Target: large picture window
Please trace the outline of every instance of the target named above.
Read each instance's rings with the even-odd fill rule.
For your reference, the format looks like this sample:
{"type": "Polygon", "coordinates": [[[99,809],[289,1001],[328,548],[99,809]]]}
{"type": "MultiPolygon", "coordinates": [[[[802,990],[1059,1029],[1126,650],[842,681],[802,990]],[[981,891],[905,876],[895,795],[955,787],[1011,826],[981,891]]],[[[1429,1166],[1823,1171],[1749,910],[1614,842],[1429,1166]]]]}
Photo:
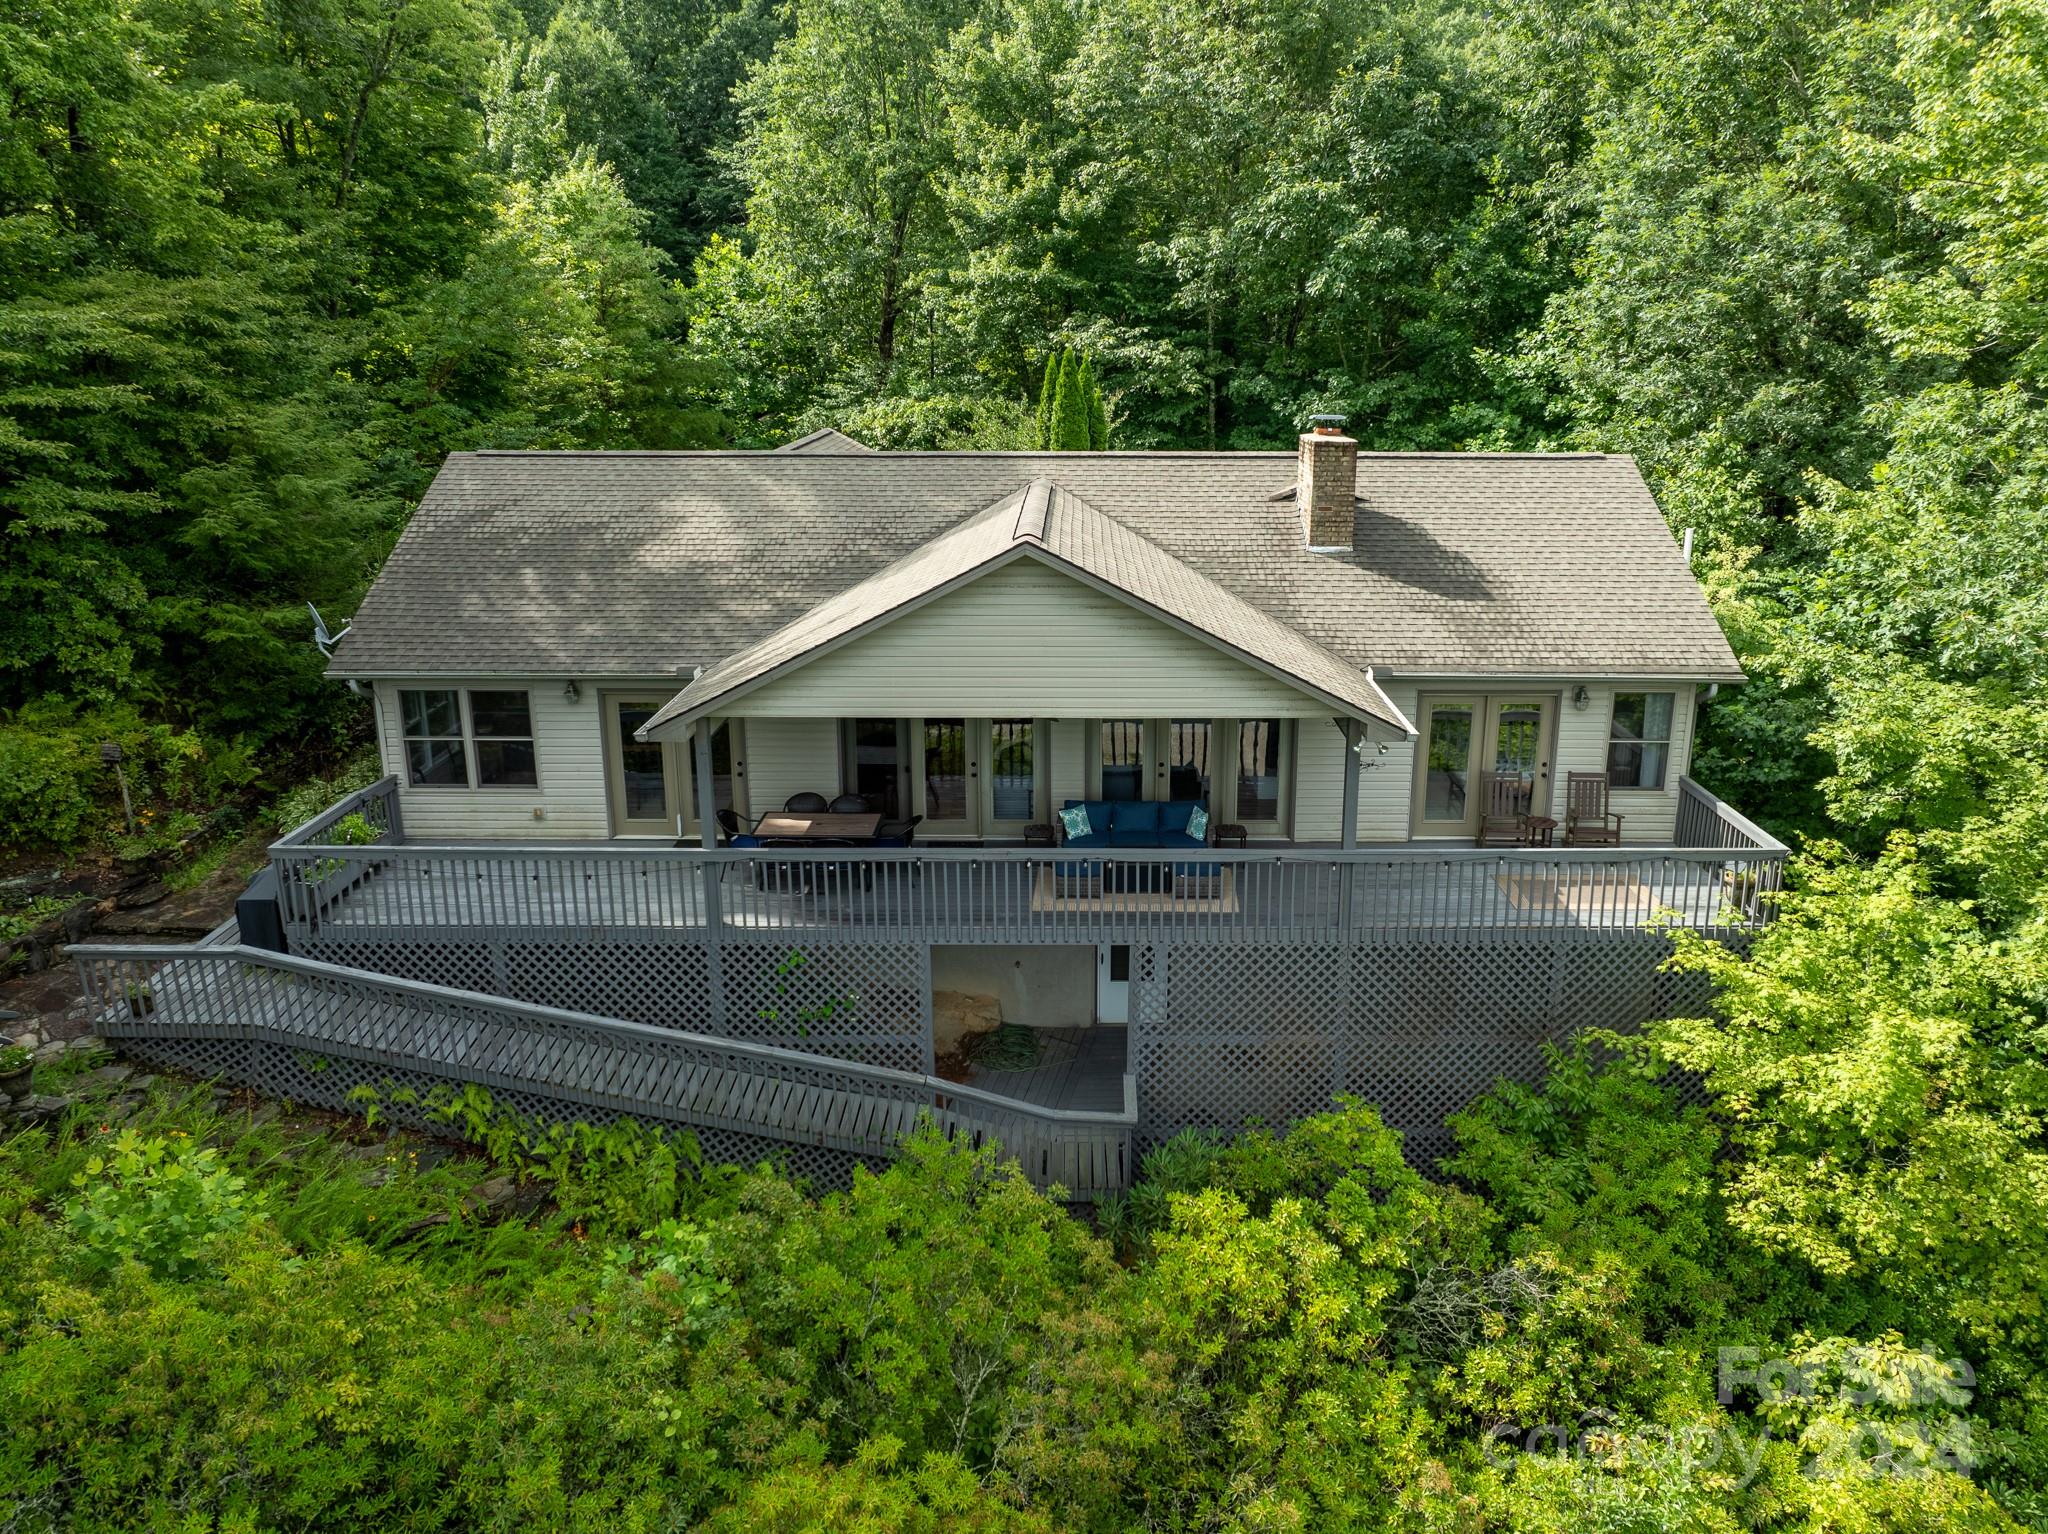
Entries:
{"type": "Polygon", "coordinates": [[[1609,786],[1620,789],[1662,789],[1665,785],[1670,750],[1675,694],[1667,692],[1616,693],[1608,754],[1609,786]]]}
{"type": "Polygon", "coordinates": [[[537,764],[529,693],[517,690],[404,689],[398,694],[409,784],[415,787],[516,787],[537,785],[537,764]]]}

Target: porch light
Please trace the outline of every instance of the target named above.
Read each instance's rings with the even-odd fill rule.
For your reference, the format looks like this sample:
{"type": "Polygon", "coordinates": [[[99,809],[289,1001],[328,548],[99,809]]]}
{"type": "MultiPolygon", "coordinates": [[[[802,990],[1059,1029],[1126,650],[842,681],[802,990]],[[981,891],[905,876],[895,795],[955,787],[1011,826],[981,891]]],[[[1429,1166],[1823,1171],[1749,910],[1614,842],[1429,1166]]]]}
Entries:
{"type": "Polygon", "coordinates": [[[1587,688],[1583,683],[1574,687],[1571,696],[1571,705],[1575,711],[1584,711],[1589,707],[1590,695],[1587,688]]]}
{"type": "Polygon", "coordinates": [[[572,678],[565,682],[562,695],[566,702],[573,704],[580,700],[580,685],[576,679],[572,678]]]}

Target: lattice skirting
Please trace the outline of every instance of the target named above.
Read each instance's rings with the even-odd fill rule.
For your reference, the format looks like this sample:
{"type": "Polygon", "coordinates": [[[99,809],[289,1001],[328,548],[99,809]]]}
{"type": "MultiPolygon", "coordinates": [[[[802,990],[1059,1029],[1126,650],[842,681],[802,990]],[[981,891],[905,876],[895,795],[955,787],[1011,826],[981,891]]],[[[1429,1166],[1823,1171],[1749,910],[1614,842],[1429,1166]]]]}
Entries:
{"type": "Polygon", "coordinates": [[[660,934],[587,940],[496,933],[429,933],[393,941],[343,930],[341,936],[298,939],[294,951],[325,962],[608,1017],[765,1043],[920,1073],[931,1068],[927,949],[917,944],[794,944],[730,940],[720,948],[717,965],[723,1009],[711,1006],[712,957],[706,944],[660,934]]]}
{"type": "MultiPolygon", "coordinates": [[[[130,1037],[119,1042],[123,1055],[172,1069],[247,1086],[267,1096],[359,1115],[363,1108],[348,1095],[364,1084],[376,1088],[384,1098],[384,1112],[392,1122],[438,1134],[449,1134],[449,1126],[408,1105],[392,1101],[392,1093],[406,1089],[422,1094],[449,1082],[436,1074],[320,1054],[264,1041],[130,1037]]],[[[817,1192],[849,1187],[856,1163],[879,1170],[886,1163],[823,1147],[797,1144],[723,1129],[684,1125],[696,1136],[707,1162],[748,1166],[768,1162],[807,1182],[817,1192]]],[[[583,1103],[567,1103],[537,1092],[494,1090],[493,1102],[533,1123],[570,1122],[612,1123],[627,1115],[583,1103]]],[[[635,1115],[650,1124],[661,1122],[655,1113],[635,1115]]]]}
{"type": "MultiPolygon", "coordinates": [[[[1251,1121],[1278,1127],[1327,1108],[1339,1094],[1353,1094],[1376,1106],[1390,1126],[1402,1131],[1410,1160],[1428,1169],[1453,1146],[1444,1120],[1502,1079],[1531,1083],[1542,1079],[1546,1044],[1564,1044],[1584,1028],[1633,1031],[1650,1019],[1704,1010],[1711,991],[1703,977],[1662,972],[1670,944],[1651,933],[1574,933],[1568,941],[1487,934],[1357,945],[1220,948],[1188,945],[1146,948],[1134,954],[1132,1059],[1139,1082],[1138,1146],[1145,1150],[1187,1125],[1231,1130],[1251,1121]]],[[[1698,1083],[1683,1082],[1681,1093],[1697,1101],[1698,1083]]]]}

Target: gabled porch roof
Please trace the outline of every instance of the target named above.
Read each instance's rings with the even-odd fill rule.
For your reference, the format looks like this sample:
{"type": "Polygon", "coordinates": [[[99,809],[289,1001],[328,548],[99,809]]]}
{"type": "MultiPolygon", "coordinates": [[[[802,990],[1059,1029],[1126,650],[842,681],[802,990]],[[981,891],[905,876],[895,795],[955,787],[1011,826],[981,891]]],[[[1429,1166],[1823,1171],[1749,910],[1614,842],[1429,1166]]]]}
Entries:
{"type": "Polygon", "coordinates": [[[1412,736],[1415,728],[1378,686],[1369,667],[1364,671],[1228,590],[1058,484],[1040,477],[760,640],[701,672],[639,731],[643,738],[674,736],[699,717],[730,710],[743,696],[1011,562],[1034,559],[1318,701],[1338,715],[1381,724],[1412,736]]]}

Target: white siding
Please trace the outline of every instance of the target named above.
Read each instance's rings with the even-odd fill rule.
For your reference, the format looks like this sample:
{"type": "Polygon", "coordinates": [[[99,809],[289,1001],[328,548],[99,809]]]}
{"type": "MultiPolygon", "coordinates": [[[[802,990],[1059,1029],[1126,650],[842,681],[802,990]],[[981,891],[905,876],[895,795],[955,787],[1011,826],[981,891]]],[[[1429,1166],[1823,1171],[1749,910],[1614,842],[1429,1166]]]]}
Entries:
{"type": "Polygon", "coordinates": [[[1050,813],[1056,814],[1069,799],[1081,800],[1087,797],[1086,733],[1083,720],[1062,718],[1054,720],[1051,728],[1050,813]]]}
{"type": "Polygon", "coordinates": [[[1328,716],[1330,707],[1199,640],[1039,563],[1025,559],[1004,567],[736,700],[731,711],[742,716],[1212,717],[1328,716]]]}
{"type": "Polygon", "coordinates": [[[807,790],[824,793],[829,799],[841,789],[837,720],[828,718],[795,719],[749,717],[743,723],[749,806],[754,816],[778,809],[794,794],[807,790]]]}
{"type": "Polygon", "coordinates": [[[469,789],[412,787],[408,784],[397,694],[402,688],[447,688],[463,684],[425,678],[374,684],[379,740],[386,771],[398,776],[405,834],[414,841],[479,838],[534,840],[607,837],[608,833],[601,717],[596,683],[584,682],[579,702],[567,702],[560,679],[493,681],[490,690],[527,690],[531,706],[540,784],[534,787],[469,789]]]}
{"type": "MultiPolygon", "coordinates": [[[[1408,840],[1415,745],[1390,727],[1370,725],[1360,769],[1358,838],[1362,842],[1392,842],[1408,840]]],[[[1325,720],[1304,720],[1297,726],[1294,837],[1301,842],[1336,842],[1341,839],[1343,795],[1343,736],[1337,727],[1325,720]]],[[[1417,692],[1412,685],[1388,684],[1385,689],[1390,700],[1411,718],[1417,692]]]]}
{"type": "Polygon", "coordinates": [[[1590,700],[1584,710],[1574,709],[1569,702],[1570,684],[1563,688],[1567,700],[1561,709],[1556,755],[1557,813],[1560,820],[1567,772],[1605,772],[1614,696],[1617,691],[1669,691],[1675,694],[1670,758],[1664,790],[1612,790],[1610,807],[1623,816],[1622,831],[1626,842],[1668,843],[1674,834],[1678,799],[1678,778],[1689,770],[1695,684],[1687,681],[1587,685],[1590,700]]]}

